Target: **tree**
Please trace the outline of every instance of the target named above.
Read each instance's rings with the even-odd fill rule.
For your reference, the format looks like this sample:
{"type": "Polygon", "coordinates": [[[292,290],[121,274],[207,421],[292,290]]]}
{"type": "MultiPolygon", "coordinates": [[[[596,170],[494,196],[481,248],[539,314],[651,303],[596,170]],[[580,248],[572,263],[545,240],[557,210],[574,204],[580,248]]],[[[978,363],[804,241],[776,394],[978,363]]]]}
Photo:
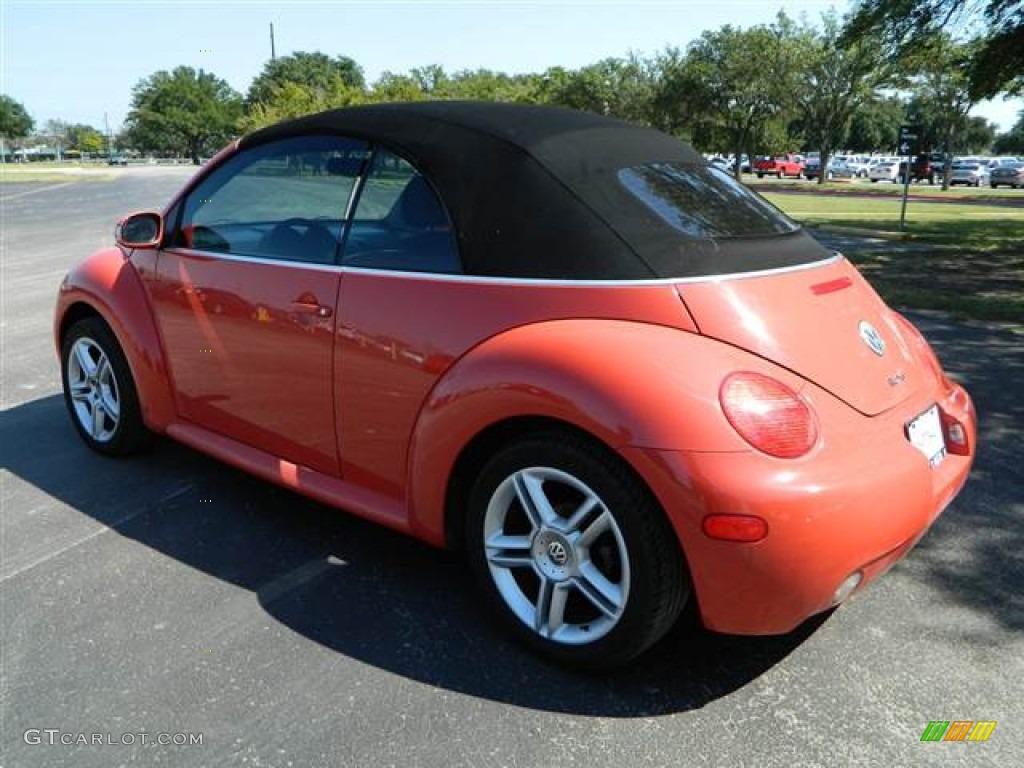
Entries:
{"type": "Polygon", "coordinates": [[[82,153],[97,154],[104,152],[106,148],[106,142],[104,136],[96,129],[90,126],[82,124],[69,125],[66,134],[70,148],[82,153]]]}
{"type": "Polygon", "coordinates": [[[963,136],[961,142],[961,147],[966,154],[987,153],[992,149],[997,133],[997,126],[983,117],[977,116],[972,116],[967,119],[963,129],[963,136]]]}
{"type": "Polygon", "coordinates": [[[239,122],[240,130],[249,131],[281,121],[361,102],[364,98],[364,92],[348,87],[339,80],[324,90],[311,88],[301,84],[288,82],[273,87],[266,101],[256,102],[239,122]]]}
{"type": "MultiPolygon", "coordinates": [[[[968,120],[968,114],[977,102],[972,92],[967,65],[971,61],[978,43],[957,43],[948,33],[939,33],[924,41],[916,52],[905,59],[910,72],[917,72],[908,80],[912,96],[907,112],[912,122],[921,124],[925,129],[928,146],[941,149],[949,160],[954,153],[965,150],[964,142],[968,120]]],[[[946,162],[942,189],[948,189],[952,171],[950,162],[946,162]]]]}
{"type": "MultiPolygon", "coordinates": [[[[727,25],[715,31],[707,31],[689,47],[683,60],[664,73],[657,102],[661,121],[670,110],[667,97],[676,99],[678,105],[670,111],[685,115],[685,123],[699,149],[706,147],[710,141],[723,144],[737,157],[764,142],[771,132],[769,124],[780,121],[793,106],[799,50],[796,44],[799,34],[789,19],[781,13],[775,25],[753,27],[745,30],[727,25]]],[[[736,163],[735,174],[740,177],[740,164],[736,163]]]]}
{"type": "Polygon", "coordinates": [[[34,126],[34,122],[25,109],[23,105],[4,94],[0,94],[0,138],[11,140],[21,139],[28,135],[34,126]]]}
{"type": "Polygon", "coordinates": [[[993,151],[999,154],[1024,155],[1024,111],[1022,111],[1016,124],[1006,133],[1001,134],[997,136],[993,144],[993,151]]]}
{"type": "Polygon", "coordinates": [[[987,0],[983,3],[978,0],[861,0],[847,27],[845,37],[847,41],[872,39],[881,36],[896,45],[900,56],[913,53],[924,42],[937,33],[948,33],[950,29],[982,26],[986,31],[966,64],[967,86],[970,96],[975,102],[996,96],[1001,92],[1020,93],[1024,90],[1024,16],[1021,12],[1019,0],[987,0]]]}
{"type": "Polygon", "coordinates": [[[543,98],[546,103],[612,116],[643,125],[651,125],[654,121],[654,99],[657,88],[657,61],[645,60],[634,53],[625,58],[608,58],[574,71],[567,71],[560,68],[549,69],[543,80],[543,98]]]}
{"type": "Polygon", "coordinates": [[[808,33],[802,37],[802,66],[798,69],[796,94],[807,140],[820,151],[819,185],[826,181],[828,161],[834,149],[841,147],[846,139],[854,113],[863,105],[874,99],[878,90],[893,74],[886,65],[881,45],[869,39],[846,42],[841,38],[843,30],[835,13],[831,12],[823,16],[823,28],[820,34],[808,33]]]}
{"type": "Polygon", "coordinates": [[[870,99],[853,113],[844,147],[853,152],[873,152],[880,149],[891,154],[895,150],[900,126],[906,123],[905,105],[901,99],[894,97],[870,99]]]}
{"type": "Polygon", "coordinates": [[[376,102],[419,101],[427,97],[418,81],[410,75],[393,73],[385,70],[370,89],[369,100],[376,102]]]}
{"type": "Polygon", "coordinates": [[[274,59],[266,63],[263,70],[253,81],[248,92],[246,103],[250,109],[257,103],[269,104],[285,85],[292,84],[307,89],[312,99],[321,100],[330,94],[345,90],[365,91],[365,82],[362,70],[351,57],[339,56],[334,59],[321,52],[299,52],[286,56],[274,59]]]}
{"type": "Polygon", "coordinates": [[[141,150],[185,153],[198,165],[202,154],[210,152],[222,145],[233,135],[242,112],[242,98],[228,84],[211,73],[182,66],[170,72],[160,71],[140,81],[133,90],[131,109],[126,120],[127,132],[131,145],[141,150]]]}

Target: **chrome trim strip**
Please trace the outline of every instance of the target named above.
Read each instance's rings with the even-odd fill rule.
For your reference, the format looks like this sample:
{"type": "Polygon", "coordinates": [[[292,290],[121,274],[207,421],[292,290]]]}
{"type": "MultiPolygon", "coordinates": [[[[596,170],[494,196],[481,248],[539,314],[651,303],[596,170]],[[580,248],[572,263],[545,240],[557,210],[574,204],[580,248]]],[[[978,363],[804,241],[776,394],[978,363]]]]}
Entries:
{"type": "Polygon", "coordinates": [[[263,264],[273,266],[284,266],[316,271],[342,272],[342,267],[336,264],[317,264],[308,262],[253,256],[247,256],[199,250],[180,247],[162,249],[169,253],[211,259],[219,259],[234,262],[263,264]]]}
{"type": "Polygon", "coordinates": [[[466,275],[450,275],[435,273],[377,269],[364,267],[341,266],[342,273],[346,273],[388,276],[401,276],[414,279],[434,281],[491,284],[511,284],[541,286],[572,287],[617,287],[673,285],[691,283],[720,282],[807,270],[835,262],[844,258],[840,252],[835,252],[824,259],[805,264],[757,271],[719,275],[692,277],[639,279],[633,280],[580,280],[498,277],[466,275]]]}
{"type": "Polygon", "coordinates": [[[177,247],[164,249],[171,253],[223,259],[236,262],[264,264],[274,266],[286,266],[309,270],[382,276],[398,276],[411,279],[442,282],[569,287],[634,287],[721,282],[802,271],[833,263],[844,258],[840,252],[836,251],[826,258],[805,264],[756,271],[707,276],[626,280],[578,280],[455,275],[437,273],[379,269],[374,268],[318,264],[296,261],[202,251],[177,247]]]}

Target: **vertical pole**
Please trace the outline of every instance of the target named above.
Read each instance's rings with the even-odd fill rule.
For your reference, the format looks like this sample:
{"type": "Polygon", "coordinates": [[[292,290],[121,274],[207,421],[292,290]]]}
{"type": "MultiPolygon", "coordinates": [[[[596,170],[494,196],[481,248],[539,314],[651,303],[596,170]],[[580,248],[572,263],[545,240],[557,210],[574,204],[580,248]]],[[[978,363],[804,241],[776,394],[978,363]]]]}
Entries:
{"type": "Polygon", "coordinates": [[[905,231],[905,219],[909,186],[912,170],[912,156],[907,156],[907,160],[906,173],[904,179],[904,185],[901,210],[900,223],[900,232],[905,231]]]}
{"type": "Polygon", "coordinates": [[[104,114],[104,122],[106,137],[107,156],[109,158],[112,152],[111,141],[110,129],[109,125],[108,116],[106,112],[104,114]]]}
{"type": "Polygon", "coordinates": [[[270,23],[270,35],[271,53],[271,57],[272,61],[276,59],[275,51],[275,47],[274,30],[273,23],[270,23]]]}

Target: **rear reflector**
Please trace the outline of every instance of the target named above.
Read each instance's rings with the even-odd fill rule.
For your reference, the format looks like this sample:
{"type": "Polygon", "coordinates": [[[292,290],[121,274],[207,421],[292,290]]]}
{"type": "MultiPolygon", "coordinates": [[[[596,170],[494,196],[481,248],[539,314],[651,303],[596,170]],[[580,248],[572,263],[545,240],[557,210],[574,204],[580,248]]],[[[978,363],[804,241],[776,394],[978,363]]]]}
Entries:
{"type": "Polygon", "coordinates": [[[702,523],[702,529],[708,537],[721,540],[741,542],[756,542],[766,537],[768,532],[767,523],[759,517],[747,515],[716,514],[705,517],[702,523]]]}
{"type": "Polygon", "coordinates": [[[791,389],[780,381],[756,372],[735,372],[726,377],[720,389],[719,400],[726,418],[740,436],[755,448],[769,455],[781,458],[796,458],[807,453],[817,440],[817,429],[814,418],[807,403],[791,389]]]}
{"type": "Polygon", "coordinates": [[[858,570],[845,579],[843,583],[838,587],[833,596],[831,603],[834,606],[839,604],[848,598],[860,584],[863,578],[863,573],[858,570]]]}
{"type": "Polygon", "coordinates": [[[812,285],[811,290],[816,295],[822,295],[838,291],[846,288],[852,285],[852,280],[848,277],[843,277],[832,280],[812,285]]]}

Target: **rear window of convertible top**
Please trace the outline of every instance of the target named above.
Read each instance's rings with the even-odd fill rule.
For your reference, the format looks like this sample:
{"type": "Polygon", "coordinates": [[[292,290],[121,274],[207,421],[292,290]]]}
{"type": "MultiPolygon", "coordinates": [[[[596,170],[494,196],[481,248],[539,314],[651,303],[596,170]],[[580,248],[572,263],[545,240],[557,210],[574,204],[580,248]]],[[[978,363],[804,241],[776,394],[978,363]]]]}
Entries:
{"type": "Polygon", "coordinates": [[[727,173],[713,167],[676,163],[652,163],[618,171],[619,181],[627,191],[678,232],[690,237],[701,239],[760,237],[789,234],[801,227],[769,203],[753,193],[727,173]]]}

